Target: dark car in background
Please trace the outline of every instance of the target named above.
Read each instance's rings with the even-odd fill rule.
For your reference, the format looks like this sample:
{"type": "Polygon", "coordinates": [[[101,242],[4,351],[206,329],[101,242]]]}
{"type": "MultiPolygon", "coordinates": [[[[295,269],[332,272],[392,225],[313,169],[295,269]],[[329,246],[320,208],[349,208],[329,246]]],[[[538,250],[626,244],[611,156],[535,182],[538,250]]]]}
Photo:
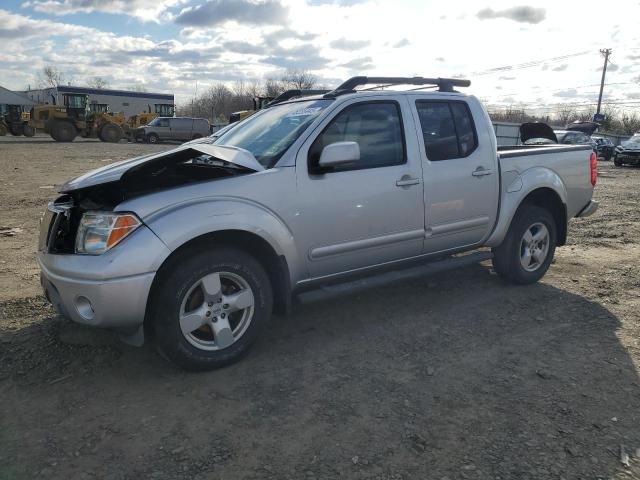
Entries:
{"type": "Polygon", "coordinates": [[[608,138],[602,137],[594,137],[593,139],[596,143],[596,150],[598,157],[603,159],[607,161],[611,160],[614,155],[615,151],[615,146],[612,141],[608,138]]]}
{"type": "Polygon", "coordinates": [[[617,166],[621,166],[625,164],[634,165],[640,165],[640,132],[638,132],[628,140],[621,142],[621,144],[615,148],[614,158],[614,164],[617,166]]]}

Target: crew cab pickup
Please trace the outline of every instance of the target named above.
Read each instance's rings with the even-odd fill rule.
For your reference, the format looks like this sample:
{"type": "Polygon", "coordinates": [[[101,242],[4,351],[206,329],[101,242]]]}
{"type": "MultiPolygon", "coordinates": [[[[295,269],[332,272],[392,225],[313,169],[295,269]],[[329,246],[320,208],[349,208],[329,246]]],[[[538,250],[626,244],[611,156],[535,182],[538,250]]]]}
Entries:
{"type": "Polygon", "coordinates": [[[287,313],[295,294],[386,270],[397,270],[479,249],[506,281],[527,284],[538,281],[549,268],[556,247],[566,244],[568,219],[592,214],[598,206],[591,198],[597,178],[597,159],[590,146],[545,145],[498,148],[489,116],[477,98],[454,91],[454,87],[469,86],[467,80],[385,77],[354,77],[330,93],[282,102],[258,112],[239,123],[216,140],[192,143],[163,152],[108,165],[63,184],[60,197],[50,203],[42,219],[38,257],[44,291],[60,313],[79,323],[118,330],[136,344],[150,337],[170,360],[187,369],[210,369],[231,363],[244,354],[273,313],[287,313]],[[366,85],[385,85],[385,89],[357,89],[366,85]],[[407,83],[412,90],[400,90],[407,83]]]}

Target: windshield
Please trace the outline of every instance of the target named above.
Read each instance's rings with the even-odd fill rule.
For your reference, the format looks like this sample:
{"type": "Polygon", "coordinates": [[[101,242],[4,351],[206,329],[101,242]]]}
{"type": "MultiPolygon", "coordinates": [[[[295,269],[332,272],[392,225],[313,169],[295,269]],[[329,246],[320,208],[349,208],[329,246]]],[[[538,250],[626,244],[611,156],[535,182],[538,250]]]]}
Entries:
{"type": "Polygon", "coordinates": [[[266,168],[272,167],[293,143],[325,108],[330,104],[332,100],[322,99],[282,104],[266,109],[252,116],[219,138],[216,144],[242,148],[252,153],[258,162],[266,168]]]}

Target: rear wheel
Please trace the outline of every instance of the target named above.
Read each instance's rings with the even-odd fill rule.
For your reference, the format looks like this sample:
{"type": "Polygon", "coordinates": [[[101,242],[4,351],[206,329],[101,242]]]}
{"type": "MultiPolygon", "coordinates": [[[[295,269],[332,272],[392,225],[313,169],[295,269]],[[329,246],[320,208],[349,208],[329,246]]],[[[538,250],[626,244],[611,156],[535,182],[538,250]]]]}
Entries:
{"type": "Polygon", "coordinates": [[[124,134],[123,130],[119,125],[111,123],[103,125],[100,131],[100,139],[105,142],[113,143],[117,143],[123,138],[124,134]]]}
{"type": "Polygon", "coordinates": [[[194,134],[192,137],[193,140],[197,139],[202,138],[202,135],[200,134],[194,134]]]}
{"type": "Polygon", "coordinates": [[[52,125],[50,131],[53,139],[59,142],[72,142],[77,135],[77,131],[74,125],[67,121],[63,121],[57,120],[52,125]]]}
{"type": "Polygon", "coordinates": [[[494,256],[493,263],[495,270],[509,282],[519,284],[529,284],[537,281],[544,276],[550,265],[554,255],[557,239],[556,225],[554,219],[548,210],[534,205],[525,204],[519,208],[506,236],[501,245],[493,249],[494,256]]]}
{"type": "Polygon", "coordinates": [[[190,370],[209,370],[227,365],[240,359],[248,350],[263,326],[270,318],[273,303],[271,285],[264,269],[256,259],[240,250],[226,247],[179,256],[163,275],[154,298],[150,319],[156,344],[164,355],[181,367],[190,370]]]}

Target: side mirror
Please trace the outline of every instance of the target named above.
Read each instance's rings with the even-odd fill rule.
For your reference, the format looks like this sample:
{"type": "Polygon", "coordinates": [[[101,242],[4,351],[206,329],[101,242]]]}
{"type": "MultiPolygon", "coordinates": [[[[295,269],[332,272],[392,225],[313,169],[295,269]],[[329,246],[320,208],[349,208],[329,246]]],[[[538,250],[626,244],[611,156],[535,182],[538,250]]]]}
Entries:
{"type": "Polygon", "coordinates": [[[334,167],[352,164],[360,160],[360,151],[358,142],[348,141],[344,141],[342,142],[338,142],[325,146],[322,151],[318,164],[319,169],[330,169],[334,167]]]}

